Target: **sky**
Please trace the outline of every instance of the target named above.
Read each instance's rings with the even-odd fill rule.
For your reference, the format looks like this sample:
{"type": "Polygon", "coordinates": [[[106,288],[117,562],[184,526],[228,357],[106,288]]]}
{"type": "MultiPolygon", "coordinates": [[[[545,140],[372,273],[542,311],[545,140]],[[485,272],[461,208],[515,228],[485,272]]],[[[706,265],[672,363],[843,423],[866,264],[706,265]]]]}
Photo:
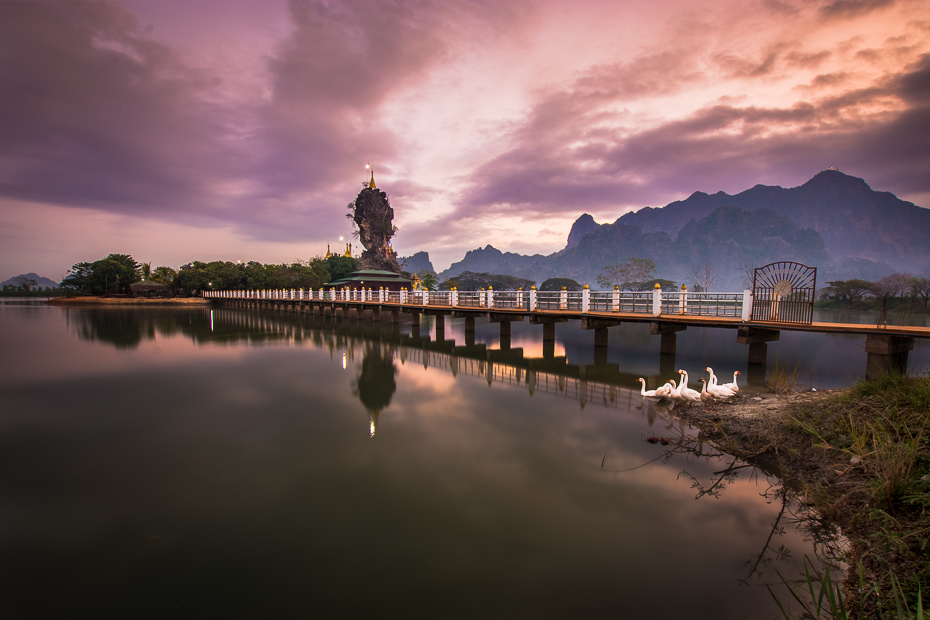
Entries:
{"type": "Polygon", "coordinates": [[[490,244],[502,251],[549,254],[564,247],[572,222],[584,212],[605,223],[645,206],[661,206],[697,191],[738,193],[759,183],[793,188],[831,166],[924,207],[930,207],[930,4],[923,0],[806,0],[490,1],[132,0],[112,2],[0,0],[0,280],[31,271],[58,281],[73,264],[119,252],[152,264],[176,267],[193,260],[255,260],[269,264],[307,260],[352,239],[347,207],[362,187],[370,163],[378,186],[388,194],[399,230],[393,245],[401,256],[426,250],[440,272],[472,249],[490,244]]]}

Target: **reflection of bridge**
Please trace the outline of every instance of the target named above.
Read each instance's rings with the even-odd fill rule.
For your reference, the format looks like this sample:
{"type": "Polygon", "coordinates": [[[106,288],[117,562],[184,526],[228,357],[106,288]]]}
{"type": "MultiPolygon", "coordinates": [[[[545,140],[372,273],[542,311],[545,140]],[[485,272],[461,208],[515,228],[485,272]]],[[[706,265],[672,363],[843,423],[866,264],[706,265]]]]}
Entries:
{"type": "MultiPolygon", "coordinates": [[[[639,406],[641,399],[637,377],[630,373],[621,372],[618,364],[605,362],[586,365],[568,364],[564,356],[554,356],[552,347],[544,347],[543,357],[524,357],[522,348],[490,349],[484,344],[474,344],[473,333],[469,344],[457,345],[454,340],[434,340],[415,331],[411,334],[401,333],[396,323],[390,330],[373,325],[336,318],[308,315],[309,321],[282,320],[289,315],[276,318],[268,313],[259,313],[230,309],[214,310],[214,324],[229,338],[241,339],[243,333],[276,340],[309,341],[334,353],[342,350],[346,360],[351,361],[375,347],[406,364],[411,363],[444,370],[456,377],[460,374],[482,378],[489,384],[500,383],[525,389],[531,394],[544,393],[576,399],[583,408],[589,403],[625,409],[639,406]]],[[[651,383],[665,382],[657,375],[646,379],[651,383]]],[[[649,415],[655,415],[654,407],[650,404],[649,415]]]]}
{"type": "Polygon", "coordinates": [[[581,329],[594,331],[595,351],[602,350],[605,360],[609,328],[625,322],[650,323],[650,333],[661,337],[660,354],[665,361],[676,353],[676,333],[692,326],[737,329],[737,343],[748,345],[748,366],[754,375],[764,377],[768,342],[778,340],[782,330],[866,334],[867,378],[891,369],[905,371],[915,338],[930,338],[930,328],[920,327],[825,323],[797,323],[753,320],[753,293],[747,290],[740,293],[702,293],[653,291],[649,292],[594,291],[589,290],[550,292],[535,291],[380,291],[343,289],[330,291],[217,291],[203,294],[218,304],[233,307],[255,307],[325,316],[345,316],[380,322],[382,313],[389,312],[393,325],[399,322],[401,313],[409,315],[413,329],[418,333],[421,315],[435,315],[437,340],[443,340],[445,316],[465,318],[466,346],[470,333],[473,341],[476,316],[485,316],[489,322],[500,323],[501,350],[510,349],[510,322],[522,322],[527,316],[531,325],[542,325],[544,347],[555,340],[555,324],[572,319],[580,320],[581,329]]]}

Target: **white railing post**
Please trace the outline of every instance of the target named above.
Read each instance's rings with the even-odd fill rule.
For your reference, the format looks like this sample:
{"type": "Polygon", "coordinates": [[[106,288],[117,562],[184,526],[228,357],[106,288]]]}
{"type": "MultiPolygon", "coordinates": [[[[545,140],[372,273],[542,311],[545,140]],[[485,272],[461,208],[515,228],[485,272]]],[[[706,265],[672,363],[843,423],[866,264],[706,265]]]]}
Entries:
{"type": "Polygon", "coordinates": [[[589,286],[585,283],[582,293],[582,313],[587,314],[589,311],[590,295],[590,291],[589,286]]]}
{"type": "Polygon", "coordinates": [[[423,307],[428,305],[429,297],[429,290],[425,289],[423,289],[422,294],[422,303],[423,307]]]}
{"type": "Polygon", "coordinates": [[[532,286],[530,290],[529,304],[528,311],[536,311],[537,307],[537,291],[535,286],[532,286]]]}
{"type": "Polygon", "coordinates": [[[483,288],[478,292],[478,303],[479,307],[485,307],[485,292],[483,288]]]}
{"type": "Polygon", "coordinates": [[[619,312],[620,308],[620,294],[619,285],[615,285],[615,286],[612,292],[611,309],[614,312],[619,312]]]}
{"type": "Polygon", "coordinates": [[[407,292],[405,287],[401,289],[400,294],[400,304],[402,305],[406,303],[407,292]]]}
{"type": "Polygon", "coordinates": [[[657,285],[653,290],[652,301],[652,316],[657,317],[661,316],[661,306],[662,292],[661,288],[657,285]]]}
{"type": "Polygon", "coordinates": [[[567,310],[567,291],[566,287],[562,287],[562,290],[560,291],[559,304],[559,310],[567,310]]]}
{"type": "Polygon", "coordinates": [[[457,288],[452,288],[450,292],[450,302],[452,307],[457,307],[458,303],[458,293],[457,288]]]}
{"type": "Polygon", "coordinates": [[[487,305],[488,309],[493,308],[493,296],[494,294],[493,287],[489,286],[487,292],[487,305]]]}
{"type": "Polygon", "coordinates": [[[753,306],[753,294],[751,290],[744,290],[742,298],[742,321],[746,322],[751,319],[753,306]]]}
{"type": "Polygon", "coordinates": [[[679,314],[682,315],[686,314],[687,308],[687,290],[686,285],[683,284],[680,291],[679,296],[679,314]]]}

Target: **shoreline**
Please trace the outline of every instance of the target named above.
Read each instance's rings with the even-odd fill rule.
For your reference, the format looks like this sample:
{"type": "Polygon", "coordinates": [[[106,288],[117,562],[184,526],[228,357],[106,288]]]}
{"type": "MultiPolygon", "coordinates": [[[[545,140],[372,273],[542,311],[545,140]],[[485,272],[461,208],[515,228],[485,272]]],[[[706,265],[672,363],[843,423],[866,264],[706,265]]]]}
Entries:
{"type": "Polygon", "coordinates": [[[185,306],[208,306],[213,304],[211,300],[197,297],[181,298],[153,298],[119,297],[121,298],[85,296],[86,297],[55,297],[47,300],[45,304],[60,306],[185,306]]]}
{"type": "MultiPolygon", "coordinates": [[[[732,403],[720,403],[709,412],[698,407],[682,410],[681,417],[714,443],[716,448],[763,469],[775,472],[787,493],[794,496],[800,504],[814,511],[816,525],[823,532],[836,528],[849,545],[842,557],[848,568],[843,587],[847,606],[858,605],[865,588],[876,587],[876,596],[890,596],[889,571],[902,584],[909,578],[921,581],[928,568],[922,551],[915,553],[903,548],[889,550],[889,541],[908,539],[923,530],[913,531],[914,522],[907,520],[904,514],[895,515],[902,520],[894,522],[873,518],[882,508],[875,501],[875,462],[870,455],[854,456],[852,451],[836,446],[827,419],[855,393],[856,387],[817,391],[797,391],[785,394],[759,393],[742,395],[732,403]],[[817,431],[829,440],[816,439],[801,427],[805,424],[822,424],[811,420],[825,420],[817,431]]],[[[873,596],[859,612],[872,613],[879,602],[873,596]]]]}

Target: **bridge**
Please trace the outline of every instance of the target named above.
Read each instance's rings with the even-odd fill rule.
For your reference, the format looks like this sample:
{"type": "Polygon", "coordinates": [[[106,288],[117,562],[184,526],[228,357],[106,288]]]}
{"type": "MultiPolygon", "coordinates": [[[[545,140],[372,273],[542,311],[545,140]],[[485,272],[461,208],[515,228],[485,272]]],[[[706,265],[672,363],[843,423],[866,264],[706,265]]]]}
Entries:
{"type": "Polygon", "coordinates": [[[673,356],[676,351],[676,333],[691,327],[735,329],[737,343],[748,346],[748,366],[764,376],[768,342],[777,341],[784,330],[865,335],[866,378],[875,377],[890,370],[906,372],[909,354],[916,338],[930,338],[930,327],[828,323],[794,320],[790,297],[764,296],[749,290],[738,292],[699,292],[654,290],[643,292],[582,290],[547,292],[531,289],[527,291],[446,291],[406,290],[396,291],[346,288],[341,290],[257,290],[207,291],[202,294],[218,305],[229,307],[256,307],[288,312],[381,321],[383,313],[389,315],[392,323],[399,323],[401,314],[408,315],[415,334],[419,329],[421,315],[434,315],[437,341],[444,338],[444,317],[465,318],[466,346],[470,335],[473,344],[476,316],[500,325],[501,349],[509,349],[512,322],[528,320],[530,324],[542,326],[543,345],[555,341],[555,324],[577,318],[582,330],[594,330],[595,354],[600,348],[606,352],[609,328],[625,322],[650,323],[650,334],[660,336],[660,356],[673,356]]]}

